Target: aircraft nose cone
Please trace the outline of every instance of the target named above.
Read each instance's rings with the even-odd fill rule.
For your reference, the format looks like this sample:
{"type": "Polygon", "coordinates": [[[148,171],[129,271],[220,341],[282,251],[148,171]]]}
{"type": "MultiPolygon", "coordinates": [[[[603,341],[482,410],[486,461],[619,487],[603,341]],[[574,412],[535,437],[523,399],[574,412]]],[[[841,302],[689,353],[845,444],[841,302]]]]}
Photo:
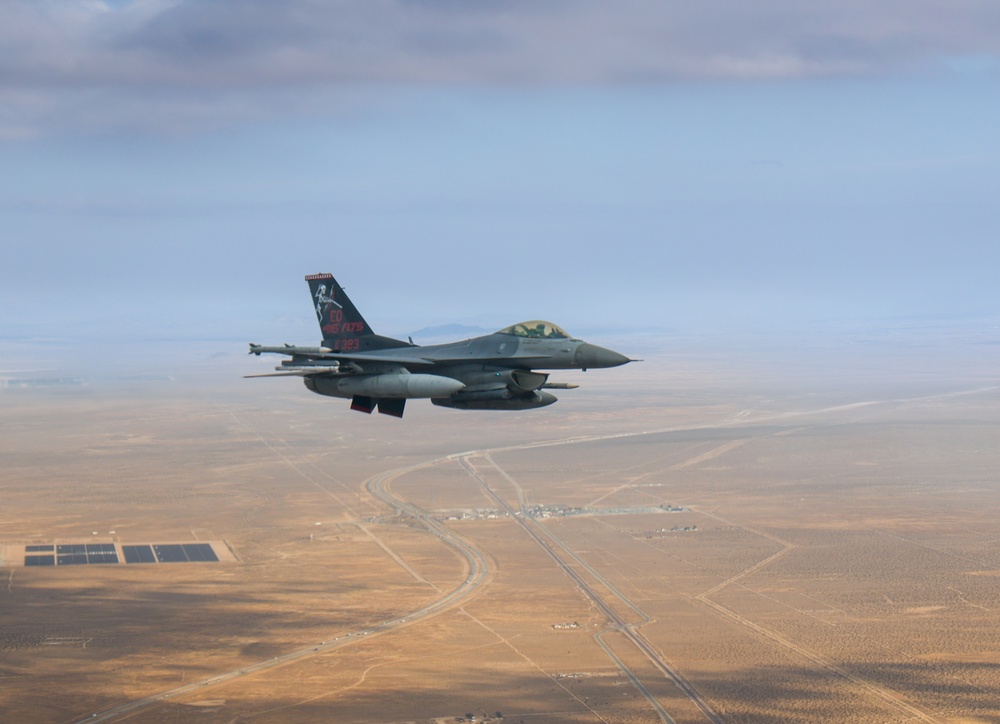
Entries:
{"type": "Polygon", "coordinates": [[[627,357],[614,351],[595,345],[588,343],[583,343],[577,349],[575,356],[575,362],[585,369],[590,368],[603,368],[619,366],[632,361],[627,357]]]}

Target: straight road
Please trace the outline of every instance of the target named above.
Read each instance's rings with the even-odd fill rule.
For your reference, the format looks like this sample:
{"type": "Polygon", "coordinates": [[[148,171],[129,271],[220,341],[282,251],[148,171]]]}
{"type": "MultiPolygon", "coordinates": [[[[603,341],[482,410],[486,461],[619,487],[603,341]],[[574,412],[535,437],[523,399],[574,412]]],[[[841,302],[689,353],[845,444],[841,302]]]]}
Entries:
{"type": "MultiPolygon", "coordinates": [[[[722,724],[725,720],[707,704],[696,689],[677,671],[666,662],[649,642],[611,606],[599,593],[559,556],[545,538],[552,535],[531,519],[517,513],[510,504],[494,491],[469,461],[471,454],[460,458],[461,465],[480,485],[489,497],[496,501],[552,559],[606,618],[612,630],[620,632],[630,641],[697,706],[707,719],[714,724],[722,724]]],[[[643,695],[649,700],[664,721],[673,721],[638,678],[616,657],[612,657],[643,695]]],[[[610,589],[635,611],[641,610],[615,589],[610,589]]],[[[599,643],[608,651],[607,646],[598,638],[599,643]]]]}

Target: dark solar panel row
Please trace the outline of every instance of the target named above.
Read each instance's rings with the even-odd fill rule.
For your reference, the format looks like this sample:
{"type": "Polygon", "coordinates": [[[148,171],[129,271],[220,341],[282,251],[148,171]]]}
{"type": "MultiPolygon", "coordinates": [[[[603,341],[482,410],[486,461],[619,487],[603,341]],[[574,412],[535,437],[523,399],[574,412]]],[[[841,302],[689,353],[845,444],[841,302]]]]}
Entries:
{"type": "Polygon", "coordinates": [[[57,562],[59,566],[68,565],[86,565],[88,562],[86,552],[82,553],[62,553],[57,556],[57,562]]]}
{"type": "Polygon", "coordinates": [[[188,560],[181,544],[162,544],[153,546],[158,561],[162,563],[181,562],[187,562],[188,560]]]}
{"type": "Polygon", "coordinates": [[[25,553],[40,552],[54,552],[54,545],[50,544],[43,544],[41,545],[29,545],[25,546],[25,553]]]}
{"type": "Polygon", "coordinates": [[[86,554],[86,544],[61,544],[57,546],[56,554],[86,554]]]}
{"type": "Polygon", "coordinates": [[[55,555],[26,555],[24,563],[25,566],[55,566],[55,555]]]}
{"type": "Polygon", "coordinates": [[[152,563],[156,562],[151,546],[147,545],[123,545],[122,548],[126,563],[152,563]]]}
{"type": "Polygon", "coordinates": [[[99,553],[113,553],[116,551],[114,543],[101,543],[99,544],[86,544],[86,551],[88,554],[99,553]]]}
{"type": "Polygon", "coordinates": [[[183,544],[183,549],[189,561],[196,562],[216,562],[219,560],[211,545],[207,543],[198,543],[196,544],[183,544]]]}

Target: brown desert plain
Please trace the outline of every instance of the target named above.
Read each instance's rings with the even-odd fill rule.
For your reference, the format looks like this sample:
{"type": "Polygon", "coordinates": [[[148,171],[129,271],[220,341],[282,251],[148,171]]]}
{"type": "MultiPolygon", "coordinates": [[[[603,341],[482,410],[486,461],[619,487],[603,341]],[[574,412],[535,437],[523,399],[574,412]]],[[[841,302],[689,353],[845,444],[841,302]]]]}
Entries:
{"type": "MultiPolygon", "coordinates": [[[[0,718],[4,722],[690,722],[1000,722],[1000,349],[994,334],[877,334],[801,343],[610,339],[592,340],[646,360],[617,369],[552,375],[584,385],[543,410],[518,413],[452,411],[411,400],[403,420],[349,411],[348,402],[311,395],[296,379],[243,380],[267,365],[235,348],[147,377],[6,374],[0,390],[0,718]],[[212,543],[220,561],[24,566],[26,545],[212,543]]],[[[23,369],[31,350],[12,347],[3,367],[23,369]]]]}

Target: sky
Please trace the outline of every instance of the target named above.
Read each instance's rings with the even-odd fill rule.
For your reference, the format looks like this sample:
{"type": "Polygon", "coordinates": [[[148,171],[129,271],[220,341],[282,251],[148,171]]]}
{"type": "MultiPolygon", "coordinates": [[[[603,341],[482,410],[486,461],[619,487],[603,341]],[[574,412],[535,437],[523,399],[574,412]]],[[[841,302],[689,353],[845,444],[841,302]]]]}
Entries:
{"type": "Polygon", "coordinates": [[[378,333],[396,336],[434,325],[461,323],[495,329],[523,319],[549,318],[572,331],[782,330],[854,320],[861,325],[904,319],[996,319],[1000,314],[1000,5],[994,0],[712,0],[696,3],[667,0],[283,0],[2,0],[0,11],[0,343],[5,339],[202,339],[312,343],[316,338],[304,274],[332,271],[378,333]]]}

